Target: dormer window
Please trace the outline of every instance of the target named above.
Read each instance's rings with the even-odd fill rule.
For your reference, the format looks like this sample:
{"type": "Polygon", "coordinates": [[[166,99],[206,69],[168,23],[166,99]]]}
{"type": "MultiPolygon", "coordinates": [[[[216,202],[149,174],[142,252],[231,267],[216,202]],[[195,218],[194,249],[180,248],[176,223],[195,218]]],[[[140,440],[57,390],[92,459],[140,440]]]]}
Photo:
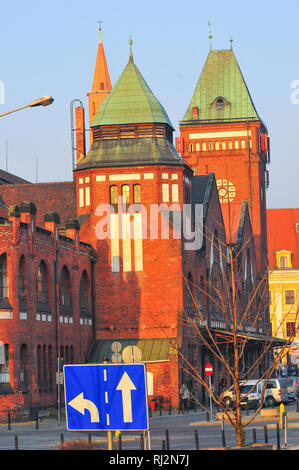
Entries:
{"type": "Polygon", "coordinates": [[[281,269],[285,269],[292,268],[292,254],[291,252],[286,250],[281,250],[283,251],[276,252],[276,264],[277,268],[281,269]]]}
{"type": "Polygon", "coordinates": [[[224,103],[225,105],[223,98],[218,98],[216,101],[216,109],[219,110],[219,111],[224,109],[224,103]]]}
{"type": "Polygon", "coordinates": [[[224,97],[220,96],[219,95],[210,105],[210,106],[216,108],[217,111],[223,111],[225,107],[225,106],[229,106],[230,104],[224,97]]]}

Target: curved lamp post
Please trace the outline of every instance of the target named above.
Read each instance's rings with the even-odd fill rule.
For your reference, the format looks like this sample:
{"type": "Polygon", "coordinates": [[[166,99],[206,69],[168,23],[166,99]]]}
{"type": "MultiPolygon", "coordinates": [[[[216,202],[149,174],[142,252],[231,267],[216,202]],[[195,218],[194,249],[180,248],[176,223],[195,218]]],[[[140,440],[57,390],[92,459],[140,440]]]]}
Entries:
{"type": "Polygon", "coordinates": [[[2,114],[0,114],[0,117],[5,116],[7,115],[26,108],[30,107],[43,106],[47,106],[52,104],[54,100],[55,99],[51,96],[46,96],[32,101],[27,105],[13,110],[2,114]]]}

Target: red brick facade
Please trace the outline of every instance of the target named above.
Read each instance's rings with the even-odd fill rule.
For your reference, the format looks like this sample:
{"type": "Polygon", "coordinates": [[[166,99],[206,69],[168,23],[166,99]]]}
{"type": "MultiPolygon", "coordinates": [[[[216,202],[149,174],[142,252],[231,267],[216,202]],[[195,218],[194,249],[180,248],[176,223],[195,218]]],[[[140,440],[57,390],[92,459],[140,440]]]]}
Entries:
{"type": "MultiPolygon", "coordinates": [[[[172,130],[168,121],[93,127],[90,152],[85,155],[84,126],[84,109],[77,107],[77,163],[73,182],[5,185],[1,186],[0,223],[0,327],[5,361],[0,366],[0,399],[1,409],[55,406],[57,398],[55,376],[58,358],[74,363],[113,361],[111,342],[143,345],[142,358],[151,376],[153,388],[149,397],[150,402],[162,396],[165,404],[179,407],[179,385],[186,380],[199,400],[205,400],[204,389],[187,374],[193,369],[203,376],[206,362],[213,362],[215,386],[223,376],[223,369],[194,333],[194,326],[202,328],[205,321],[217,338],[227,327],[212,290],[215,286],[221,290],[227,274],[226,244],[247,248],[240,257],[240,295],[256,283],[257,273],[263,273],[267,264],[267,247],[265,207],[265,182],[267,150],[267,133],[262,122],[182,125],[175,152],[172,142],[172,130]],[[136,141],[142,150],[148,141],[152,150],[157,142],[165,151],[159,162],[154,150],[134,164],[131,160],[101,160],[101,145],[106,144],[109,151],[117,148],[121,159],[124,147],[132,149],[136,141]],[[237,147],[229,138],[209,139],[204,148],[200,133],[246,133],[248,138],[239,139],[237,147]],[[227,228],[232,218],[226,213],[229,206],[234,216],[231,233],[227,228]],[[190,221],[191,238],[182,221],[190,221]],[[198,142],[189,134],[199,134],[198,142]],[[129,138],[122,137],[122,133],[131,133],[129,138]],[[121,207],[118,196],[123,198],[121,207]],[[187,207],[192,211],[186,216],[187,207]]],[[[94,117],[98,105],[112,89],[102,46],[100,42],[94,82],[90,96],[90,120],[94,117]]],[[[257,326],[263,330],[267,321],[257,326]]]]}

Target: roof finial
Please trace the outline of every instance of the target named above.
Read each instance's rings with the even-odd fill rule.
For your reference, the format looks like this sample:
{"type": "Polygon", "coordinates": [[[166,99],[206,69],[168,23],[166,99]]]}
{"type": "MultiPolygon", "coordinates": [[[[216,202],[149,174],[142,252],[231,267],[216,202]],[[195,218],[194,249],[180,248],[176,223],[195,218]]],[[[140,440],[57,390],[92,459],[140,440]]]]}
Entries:
{"type": "Polygon", "coordinates": [[[231,49],[232,51],[233,47],[233,39],[234,38],[230,37],[231,49]]]}
{"type": "Polygon", "coordinates": [[[131,32],[130,34],[130,38],[129,43],[130,49],[129,62],[133,62],[132,46],[133,40],[132,42],[131,32]]]}
{"type": "Polygon", "coordinates": [[[211,22],[209,17],[209,23],[208,21],[209,29],[209,34],[208,38],[210,39],[210,50],[212,50],[212,40],[213,36],[211,30],[211,22]]]}
{"type": "Polygon", "coordinates": [[[101,33],[102,29],[102,25],[103,21],[102,20],[98,20],[99,26],[100,37],[99,38],[99,42],[102,43],[101,33]]]}

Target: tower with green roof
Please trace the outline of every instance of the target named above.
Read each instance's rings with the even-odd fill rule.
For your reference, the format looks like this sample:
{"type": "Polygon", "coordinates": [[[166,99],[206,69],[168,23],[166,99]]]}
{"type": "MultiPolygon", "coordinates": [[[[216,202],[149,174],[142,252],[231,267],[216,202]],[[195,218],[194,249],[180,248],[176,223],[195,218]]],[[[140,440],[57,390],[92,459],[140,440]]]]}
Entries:
{"type": "Polygon", "coordinates": [[[266,200],[266,189],[269,183],[269,174],[267,168],[269,161],[269,142],[267,129],[258,113],[232,48],[225,50],[210,50],[187,109],[180,124],[180,137],[176,141],[176,148],[185,161],[192,167],[196,174],[202,174],[215,173],[220,201],[223,205],[247,200],[250,213],[257,253],[257,267],[262,274],[267,266],[266,200]]]}
{"type": "MultiPolygon", "coordinates": [[[[172,221],[171,214],[181,212],[185,198],[190,194],[192,171],[177,152],[173,144],[173,126],[164,108],[151,90],[134,62],[131,50],[129,60],[119,78],[100,106],[91,125],[93,135],[90,150],[84,158],[80,159],[74,172],[77,203],[77,217],[81,223],[81,237],[93,246],[95,255],[94,271],[95,321],[94,346],[90,356],[92,360],[100,361],[103,350],[112,355],[111,344],[116,341],[124,348],[129,344],[142,346],[142,361],[165,363],[163,372],[167,378],[164,383],[155,382],[155,394],[169,396],[174,392],[173,405],[178,406],[178,365],[177,356],[170,346],[172,340],[177,344],[182,341],[180,323],[184,308],[183,265],[183,254],[181,234],[172,221]],[[169,228],[169,236],[165,236],[163,232],[166,223],[169,228]]],[[[155,366],[150,365],[150,370],[157,378],[155,366]]]]}

